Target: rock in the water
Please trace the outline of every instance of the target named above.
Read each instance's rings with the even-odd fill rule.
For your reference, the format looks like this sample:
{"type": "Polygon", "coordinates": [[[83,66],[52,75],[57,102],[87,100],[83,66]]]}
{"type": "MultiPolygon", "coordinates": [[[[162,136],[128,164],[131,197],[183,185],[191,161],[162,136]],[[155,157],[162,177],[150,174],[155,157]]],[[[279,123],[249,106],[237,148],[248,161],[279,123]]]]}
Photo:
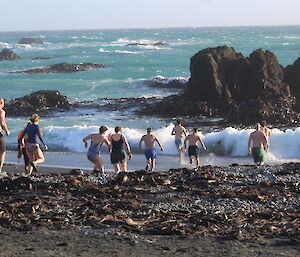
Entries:
{"type": "Polygon", "coordinates": [[[46,90],[42,90],[33,93],[22,98],[18,98],[13,100],[8,104],[7,104],[5,108],[7,112],[7,115],[14,116],[30,115],[34,112],[42,113],[46,113],[55,110],[70,110],[71,105],[68,101],[67,97],[62,95],[57,91],[46,90]]]}
{"type": "Polygon", "coordinates": [[[292,92],[300,101],[300,58],[299,58],[292,64],[294,65],[288,65],[284,70],[284,81],[289,84],[292,92]]]}
{"type": "Polygon", "coordinates": [[[22,58],[14,53],[14,52],[9,49],[3,49],[0,53],[0,60],[21,60],[22,58]]]}
{"type": "Polygon", "coordinates": [[[104,66],[103,64],[91,63],[69,64],[71,63],[57,63],[59,64],[55,64],[43,67],[28,69],[29,70],[10,72],[11,73],[27,73],[31,74],[48,73],[70,73],[82,71],[86,71],[92,69],[103,68],[104,66]]]}
{"type": "Polygon", "coordinates": [[[38,38],[22,38],[21,40],[20,38],[19,44],[44,44],[43,40],[42,40],[38,38]]]}

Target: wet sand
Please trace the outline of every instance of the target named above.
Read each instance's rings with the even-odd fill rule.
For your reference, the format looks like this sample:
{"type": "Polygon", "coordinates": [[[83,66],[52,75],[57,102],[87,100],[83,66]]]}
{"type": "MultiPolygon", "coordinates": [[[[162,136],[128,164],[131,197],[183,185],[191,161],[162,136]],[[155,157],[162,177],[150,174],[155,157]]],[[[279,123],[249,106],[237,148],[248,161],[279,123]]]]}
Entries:
{"type": "Polygon", "coordinates": [[[22,171],[23,165],[5,165],[5,170],[10,174],[5,183],[1,178],[0,233],[0,256],[119,256],[239,256],[300,256],[299,211],[300,192],[298,183],[300,174],[299,164],[258,167],[252,166],[204,167],[197,173],[190,170],[175,170],[147,175],[140,172],[128,173],[128,180],[114,178],[106,185],[98,185],[91,175],[72,177],[58,174],[67,174],[71,170],[52,167],[39,167],[38,174],[31,177],[37,184],[28,179],[15,174],[22,171]],[[239,213],[237,217],[243,222],[237,226],[242,229],[232,235],[231,229],[236,229],[236,218],[230,216],[235,208],[239,213]],[[126,217],[131,217],[133,221],[146,219],[148,215],[154,222],[129,225],[126,217]],[[9,181],[13,182],[18,178],[24,179],[19,186],[6,190],[3,185],[9,186],[9,181]],[[44,210],[28,211],[27,207],[37,203],[43,205],[44,210]],[[64,221],[63,216],[73,212],[80,216],[64,221]],[[267,217],[265,209],[271,209],[274,216],[267,217]],[[44,212],[48,213],[48,219],[38,217],[44,212]],[[12,220],[7,226],[7,212],[12,220]],[[263,216],[255,218],[249,223],[255,213],[263,216]],[[257,224],[266,223],[269,227],[262,226],[257,224]],[[31,224],[24,222],[26,219],[31,220],[31,224]],[[291,214],[297,215],[290,221],[291,214]],[[212,218],[219,218],[217,224],[212,218]],[[202,220],[212,220],[204,224],[202,220]],[[138,179],[145,177],[143,183],[138,179]],[[58,178],[61,182],[52,182],[58,178]],[[106,218],[112,214],[114,218],[106,218]],[[285,210],[288,216],[284,216],[285,210]],[[46,175],[52,173],[57,175],[46,175]]]}

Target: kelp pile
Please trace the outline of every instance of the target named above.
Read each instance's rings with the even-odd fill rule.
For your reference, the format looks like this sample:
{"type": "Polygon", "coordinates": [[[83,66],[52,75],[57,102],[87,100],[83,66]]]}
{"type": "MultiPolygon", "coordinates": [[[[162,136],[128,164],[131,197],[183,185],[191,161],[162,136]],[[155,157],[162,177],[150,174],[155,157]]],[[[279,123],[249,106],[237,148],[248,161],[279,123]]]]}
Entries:
{"type": "Polygon", "coordinates": [[[262,167],[233,165],[228,167],[218,167],[206,166],[197,171],[186,169],[179,169],[162,172],[147,173],[142,171],[123,173],[109,177],[104,184],[102,179],[89,174],[83,175],[51,174],[47,175],[40,174],[30,177],[15,175],[0,179],[0,226],[14,230],[27,231],[44,227],[51,229],[60,229],[76,226],[96,228],[115,228],[139,234],[174,235],[185,235],[223,237],[242,239],[262,237],[287,237],[300,243],[300,164],[291,163],[283,165],[262,167]]]}

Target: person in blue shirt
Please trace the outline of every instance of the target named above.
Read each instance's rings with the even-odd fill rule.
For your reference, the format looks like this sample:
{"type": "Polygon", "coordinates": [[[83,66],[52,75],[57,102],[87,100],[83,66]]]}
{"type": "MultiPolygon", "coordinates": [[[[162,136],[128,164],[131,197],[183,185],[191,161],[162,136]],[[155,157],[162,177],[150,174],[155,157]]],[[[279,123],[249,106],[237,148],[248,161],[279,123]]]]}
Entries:
{"type": "Polygon", "coordinates": [[[43,163],[45,159],[43,153],[40,148],[39,145],[39,141],[43,144],[44,148],[44,150],[48,150],[47,146],[44,142],[43,138],[41,134],[41,131],[38,125],[39,121],[39,117],[40,118],[38,114],[33,114],[30,119],[31,123],[25,129],[21,137],[22,146],[24,147],[24,139],[25,135],[27,135],[26,144],[26,151],[29,161],[30,162],[34,165],[28,165],[26,168],[27,173],[30,174],[32,173],[33,169],[36,169],[35,165],[41,163],[43,163]]]}

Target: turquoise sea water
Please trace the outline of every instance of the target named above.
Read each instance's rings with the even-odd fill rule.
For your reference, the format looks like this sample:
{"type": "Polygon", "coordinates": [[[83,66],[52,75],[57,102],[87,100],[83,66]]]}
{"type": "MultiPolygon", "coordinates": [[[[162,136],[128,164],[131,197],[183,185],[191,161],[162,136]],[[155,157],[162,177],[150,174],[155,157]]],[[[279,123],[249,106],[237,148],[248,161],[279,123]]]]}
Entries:
{"type": "MultiPolygon", "coordinates": [[[[159,75],[170,79],[178,77],[188,79],[190,75],[189,68],[190,57],[201,49],[223,45],[231,46],[246,56],[256,49],[261,48],[270,50],[276,55],[280,64],[284,66],[291,64],[300,56],[300,26],[284,26],[282,27],[246,27],[224,28],[203,28],[104,30],[76,31],[0,32],[0,49],[9,48],[21,56],[24,60],[16,61],[0,61],[0,96],[8,101],[42,89],[58,90],[72,101],[83,100],[93,100],[104,97],[108,98],[164,96],[177,92],[170,89],[158,89],[150,87],[147,82],[159,75]],[[87,62],[103,63],[106,68],[69,74],[6,74],[10,71],[27,69],[62,62],[76,63],[87,62]],[[42,38],[46,45],[21,45],[17,42],[24,37],[42,38]],[[36,57],[52,57],[47,60],[31,60],[36,57]],[[161,41],[166,44],[160,45],[155,44],[161,41]]],[[[168,122],[162,119],[148,117],[137,119],[129,113],[119,112],[104,112],[92,110],[74,112],[60,113],[51,118],[40,120],[45,132],[45,137],[50,149],[77,152],[85,151],[81,142],[81,138],[92,132],[96,132],[98,126],[104,124],[111,128],[119,124],[125,128],[125,133],[129,138],[130,142],[135,148],[140,137],[148,126],[154,127],[165,145],[167,154],[175,154],[173,139],[169,134],[172,127],[168,122]],[[94,115],[78,116],[86,113],[94,115]]],[[[228,128],[217,134],[204,134],[212,149],[221,142],[223,154],[228,154],[236,156],[246,156],[245,145],[241,144],[234,145],[228,138],[232,139],[238,135],[246,138],[251,130],[239,130],[228,128]]],[[[300,158],[300,147],[296,138],[300,132],[296,129],[289,132],[273,131],[279,138],[273,137],[274,153],[279,157],[293,157],[300,158]],[[287,153],[274,147],[283,136],[289,147],[294,150],[287,153]]],[[[26,117],[20,118],[8,118],[8,122],[12,135],[6,140],[12,148],[15,144],[17,132],[26,124],[26,117]]]]}

